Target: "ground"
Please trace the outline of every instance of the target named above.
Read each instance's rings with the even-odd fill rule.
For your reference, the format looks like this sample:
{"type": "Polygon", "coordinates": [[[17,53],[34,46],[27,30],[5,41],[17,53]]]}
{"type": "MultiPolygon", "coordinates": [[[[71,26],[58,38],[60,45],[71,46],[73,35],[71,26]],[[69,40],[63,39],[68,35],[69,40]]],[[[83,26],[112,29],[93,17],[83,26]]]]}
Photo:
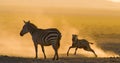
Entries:
{"type": "Polygon", "coordinates": [[[94,58],[80,57],[75,58],[67,57],[62,57],[58,60],[53,61],[52,58],[49,58],[45,60],[43,59],[38,59],[30,58],[16,57],[0,56],[0,63],[120,63],[120,57],[116,57],[115,59],[115,57],[105,58],[94,58]]]}

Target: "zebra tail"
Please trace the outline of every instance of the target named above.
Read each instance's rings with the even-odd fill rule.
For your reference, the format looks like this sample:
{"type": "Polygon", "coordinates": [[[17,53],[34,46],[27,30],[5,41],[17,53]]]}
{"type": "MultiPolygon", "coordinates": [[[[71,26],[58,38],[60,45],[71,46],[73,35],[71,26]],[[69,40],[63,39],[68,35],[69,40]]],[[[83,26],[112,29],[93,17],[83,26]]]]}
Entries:
{"type": "Polygon", "coordinates": [[[59,49],[60,45],[61,36],[60,39],[58,42],[58,47],[59,49]]]}
{"type": "Polygon", "coordinates": [[[95,44],[90,42],[89,42],[89,44],[95,44]]]}
{"type": "Polygon", "coordinates": [[[60,42],[62,35],[60,34],[58,42],[58,50],[60,47],[60,42]]]}
{"type": "Polygon", "coordinates": [[[60,47],[60,42],[58,42],[58,50],[60,47]]]}

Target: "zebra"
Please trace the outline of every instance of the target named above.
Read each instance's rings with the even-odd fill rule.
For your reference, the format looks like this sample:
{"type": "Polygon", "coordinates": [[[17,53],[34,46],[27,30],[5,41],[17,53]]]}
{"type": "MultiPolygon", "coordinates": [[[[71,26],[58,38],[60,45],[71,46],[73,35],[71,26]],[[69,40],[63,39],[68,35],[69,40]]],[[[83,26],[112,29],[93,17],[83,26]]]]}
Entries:
{"type": "Polygon", "coordinates": [[[82,48],[87,51],[90,51],[94,53],[95,57],[97,57],[96,53],[94,51],[90,46],[89,44],[94,44],[89,42],[85,39],[78,39],[78,36],[75,34],[73,34],[72,37],[72,46],[70,46],[67,52],[67,56],[69,56],[69,50],[72,48],[76,48],[74,54],[75,56],[78,48],[82,48]]]}
{"type": "Polygon", "coordinates": [[[45,51],[44,50],[44,46],[48,46],[52,45],[53,48],[55,53],[53,59],[54,60],[58,60],[59,58],[58,54],[58,50],[60,46],[60,41],[62,36],[61,35],[60,31],[57,29],[56,28],[42,29],[37,28],[37,26],[36,26],[32,23],[29,21],[28,22],[24,21],[24,25],[20,33],[20,36],[22,36],[27,33],[29,32],[32,37],[33,42],[34,44],[36,56],[35,59],[39,58],[38,57],[38,45],[41,45],[42,51],[44,55],[44,59],[46,59],[45,51]]]}

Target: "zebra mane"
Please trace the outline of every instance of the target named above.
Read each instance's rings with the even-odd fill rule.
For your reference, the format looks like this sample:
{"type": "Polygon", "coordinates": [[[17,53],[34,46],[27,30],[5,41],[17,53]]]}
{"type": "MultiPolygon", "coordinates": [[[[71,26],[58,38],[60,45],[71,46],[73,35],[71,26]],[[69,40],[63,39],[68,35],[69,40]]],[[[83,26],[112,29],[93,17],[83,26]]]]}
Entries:
{"type": "Polygon", "coordinates": [[[28,23],[30,26],[36,29],[37,29],[37,26],[32,23],[28,23]]]}

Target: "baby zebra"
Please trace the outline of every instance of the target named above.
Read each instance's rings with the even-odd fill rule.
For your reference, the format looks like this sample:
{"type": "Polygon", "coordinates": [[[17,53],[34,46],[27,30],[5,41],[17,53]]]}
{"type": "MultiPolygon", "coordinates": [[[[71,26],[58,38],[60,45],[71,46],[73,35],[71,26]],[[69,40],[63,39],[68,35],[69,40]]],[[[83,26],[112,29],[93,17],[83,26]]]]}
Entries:
{"type": "Polygon", "coordinates": [[[76,55],[76,52],[78,48],[82,48],[87,51],[90,51],[94,53],[95,57],[97,57],[97,56],[93,49],[92,50],[89,44],[94,44],[89,42],[85,39],[78,39],[78,36],[73,34],[72,37],[72,46],[70,46],[67,52],[67,57],[69,54],[69,50],[72,48],[76,48],[75,51],[74,55],[76,55]]]}

